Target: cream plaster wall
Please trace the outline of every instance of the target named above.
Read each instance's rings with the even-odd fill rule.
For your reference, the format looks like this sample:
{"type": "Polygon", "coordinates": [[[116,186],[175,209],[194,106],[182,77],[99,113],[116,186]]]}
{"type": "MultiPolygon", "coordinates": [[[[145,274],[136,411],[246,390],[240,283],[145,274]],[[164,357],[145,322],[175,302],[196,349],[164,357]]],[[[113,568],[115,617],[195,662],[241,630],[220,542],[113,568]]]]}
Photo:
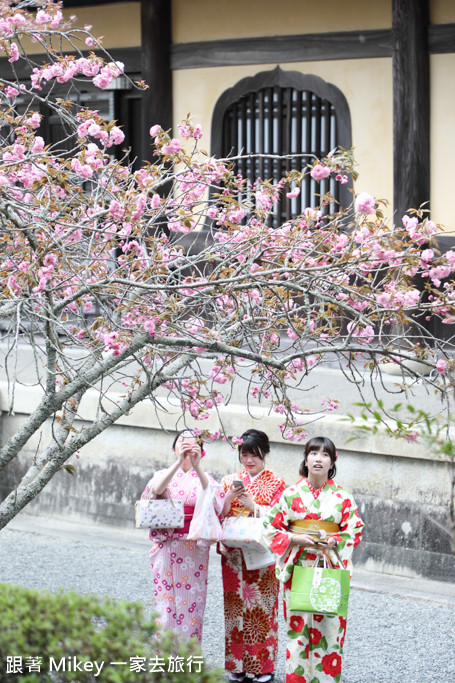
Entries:
{"type": "Polygon", "coordinates": [[[433,220],[444,225],[446,230],[455,231],[455,218],[452,204],[455,182],[455,80],[453,76],[455,72],[455,54],[445,54],[430,56],[430,96],[431,118],[430,128],[431,150],[431,214],[433,220]]]}
{"type": "Polygon", "coordinates": [[[363,0],[352,0],[348,2],[337,0],[324,0],[318,3],[318,9],[315,13],[313,0],[282,0],[279,4],[274,0],[190,0],[173,0],[173,41],[179,43],[235,38],[342,31],[387,28],[391,27],[391,0],[375,0],[367,3],[363,0]]]}
{"type": "Polygon", "coordinates": [[[455,23],[455,4],[454,0],[430,0],[430,23],[434,24],[449,23],[455,23]]]}
{"type": "Polygon", "coordinates": [[[76,25],[81,26],[88,24],[92,26],[92,32],[96,37],[103,36],[103,46],[108,49],[141,46],[141,17],[140,2],[100,5],[72,10],[65,10],[65,16],[73,15],[77,17],[76,25]]]}
{"type": "MultiPolygon", "coordinates": [[[[357,185],[359,191],[367,191],[379,198],[384,198],[392,202],[393,195],[392,92],[392,59],[368,59],[281,64],[282,70],[297,70],[304,74],[316,75],[338,87],[346,97],[350,108],[353,140],[360,175],[357,185]]],[[[212,115],[218,96],[243,78],[274,68],[274,65],[247,65],[238,67],[221,67],[176,71],[173,75],[174,107],[174,127],[190,111],[194,121],[201,124],[204,131],[203,146],[210,152],[210,135],[212,115]]]]}
{"type": "MultiPolygon", "coordinates": [[[[77,28],[81,28],[86,25],[90,25],[92,33],[96,38],[103,37],[103,46],[107,49],[141,46],[141,21],[140,2],[112,4],[101,6],[95,5],[91,7],[64,10],[64,16],[68,19],[72,16],[76,17],[73,26],[77,28]]],[[[43,52],[36,44],[23,42],[27,47],[28,54],[35,54],[43,52]]],[[[72,46],[63,44],[62,51],[72,51],[72,46]]],[[[85,45],[81,45],[80,49],[88,50],[85,45]]]]}

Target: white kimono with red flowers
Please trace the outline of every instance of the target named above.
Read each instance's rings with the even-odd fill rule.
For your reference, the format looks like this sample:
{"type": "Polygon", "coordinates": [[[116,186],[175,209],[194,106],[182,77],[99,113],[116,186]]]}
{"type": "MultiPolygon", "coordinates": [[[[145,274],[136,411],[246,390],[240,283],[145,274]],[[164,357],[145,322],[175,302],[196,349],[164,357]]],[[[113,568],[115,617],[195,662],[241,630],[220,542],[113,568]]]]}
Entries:
{"type": "MultiPolygon", "coordinates": [[[[264,536],[270,548],[277,556],[276,575],[283,582],[284,594],[284,610],[287,627],[286,683],[339,683],[341,679],[343,645],[346,631],[346,618],[314,614],[289,610],[290,592],[294,565],[311,566],[316,558],[315,552],[292,543],[292,533],[288,526],[297,520],[314,519],[337,523],[340,527],[339,533],[327,535],[332,536],[338,541],[337,549],[345,568],[352,569],[351,556],[354,549],[360,542],[364,525],[359,516],[356,504],[352,495],[329,479],[321,488],[316,491],[306,478],[286,489],[266,520],[264,536]]],[[[340,566],[337,558],[333,552],[329,551],[334,566],[340,566]]]]}

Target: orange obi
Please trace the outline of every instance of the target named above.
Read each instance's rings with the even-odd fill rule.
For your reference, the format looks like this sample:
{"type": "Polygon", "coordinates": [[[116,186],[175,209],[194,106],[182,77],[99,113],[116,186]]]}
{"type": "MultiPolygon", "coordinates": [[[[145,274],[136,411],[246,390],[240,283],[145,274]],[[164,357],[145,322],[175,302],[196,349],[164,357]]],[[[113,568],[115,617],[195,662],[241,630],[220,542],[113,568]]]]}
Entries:
{"type": "Polygon", "coordinates": [[[321,538],[319,535],[319,531],[324,531],[328,534],[334,534],[340,532],[340,527],[337,523],[320,520],[310,519],[304,519],[302,520],[294,520],[289,526],[290,531],[294,533],[304,533],[321,538]]]}
{"type": "Polygon", "coordinates": [[[236,516],[237,517],[250,516],[248,515],[252,514],[250,510],[239,503],[233,502],[231,506],[231,509],[227,516],[228,517],[236,516]]]}

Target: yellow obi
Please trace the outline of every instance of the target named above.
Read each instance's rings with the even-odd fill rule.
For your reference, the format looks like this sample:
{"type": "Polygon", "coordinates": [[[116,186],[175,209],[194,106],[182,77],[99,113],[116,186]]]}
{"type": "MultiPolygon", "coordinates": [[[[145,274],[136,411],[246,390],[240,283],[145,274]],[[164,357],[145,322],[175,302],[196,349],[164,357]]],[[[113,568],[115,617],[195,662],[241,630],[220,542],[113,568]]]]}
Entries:
{"type": "Polygon", "coordinates": [[[328,534],[334,534],[340,532],[340,526],[336,523],[327,521],[311,519],[305,519],[301,520],[294,520],[289,526],[290,531],[294,533],[304,533],[318,537],[319,531],[324,531],[328,534]]]}

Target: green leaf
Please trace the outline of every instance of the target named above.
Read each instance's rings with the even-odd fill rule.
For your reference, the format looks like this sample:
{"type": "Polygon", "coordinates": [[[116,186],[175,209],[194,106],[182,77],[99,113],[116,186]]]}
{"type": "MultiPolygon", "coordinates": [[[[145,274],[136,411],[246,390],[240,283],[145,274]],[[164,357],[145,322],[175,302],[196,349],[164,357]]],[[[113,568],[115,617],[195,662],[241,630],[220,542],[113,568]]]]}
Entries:
{"type": "Polygon", "coordinates": [[[64,470],[73,476],[77,474],[77,470],[75,466],[71,464],[65,464],[59,469],[64,470]]]}

